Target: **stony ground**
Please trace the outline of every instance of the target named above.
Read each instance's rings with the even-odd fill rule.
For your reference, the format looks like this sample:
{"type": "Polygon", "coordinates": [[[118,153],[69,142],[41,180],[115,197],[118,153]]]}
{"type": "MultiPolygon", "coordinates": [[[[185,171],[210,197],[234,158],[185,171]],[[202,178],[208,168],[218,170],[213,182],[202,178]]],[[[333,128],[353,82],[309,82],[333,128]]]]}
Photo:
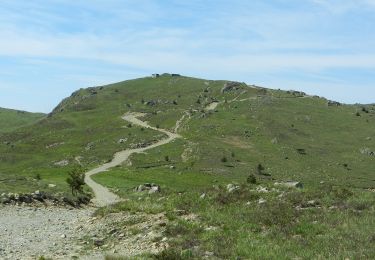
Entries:
{"type": "Polygon", "coordinates": [[[165,225],[164,215],[131,215],[127,213],[110,214],[102,218],[92,216],[95,210],[94,208],[78,209],[72,209],[52,207],[31,207],[7,206],[0,208],[0,259],[37,259],[41,256],[57,259],[70,259],[75,256],[81,259],[104,259],[104,255],[111,255],[134,256],[145,252],[155,253],[166,247],[166,238],[162,238],[162,232],[165,225]]]}

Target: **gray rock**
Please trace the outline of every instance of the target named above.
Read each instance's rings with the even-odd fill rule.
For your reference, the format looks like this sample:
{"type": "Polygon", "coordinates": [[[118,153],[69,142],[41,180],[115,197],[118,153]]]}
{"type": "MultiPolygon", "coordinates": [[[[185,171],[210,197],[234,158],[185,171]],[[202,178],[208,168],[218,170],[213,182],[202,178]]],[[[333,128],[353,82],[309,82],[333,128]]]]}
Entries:
{"type": "Polygon", "coordinates": [[[373,151],[369,148],[365,147],[366,148],[361,148],[360,151],[361,154],[371,156],[375,156],[375,152],[373,151]]]}
{"type": "Polygon", "coordinates": [[[128,140],[125,138],[123,139],[119,139],[118,142],[120,144],[122,144],[126,142],[128,140]]]}
{"type": "Polygon", "coordinates": [[[284,182],[279,182],[281,183],[277,182],[273,184],[276,186],[282,186],[288,188],[303,188],[303,184],[301,182],[295,181],[288,181],[284,182]]]}
{"type": "Polygon", "coordinates": [[[258,201],[258,204],[262,204],[266,203],[266,200],[262,198],[261,197],[258,201]]]}
{"type": "Polygon", "coordinates": [[[234,191],[239,189],[239,186],[237,186],[233,184],[228,184],[227,187],[227,191],[230,193],[234,191]]]}
{"type": "Polygon", "coordinates": [[[237,82],[228,82],[224,84],[224,86],[221,91],[223,93],[234,91],[235,91],[241,88],[241,83],[237,82]]]}
{"type": "Polygon", "coordinates": [[[134,189],[135,190],[133,191],[140,192],[148,191],[149,194],[160,192],[161,192],[161,187],[158,185],[151,183],[153,184],[147,183],[143,184],[142,184],[138,186],[134,189]]]}
{"type": "Polygon", "coordinates": [[[55,162],[54,165],[57,166],[63,167],[69,165],[69,161],[67,160],[61,160],[63,161],[55,162]]]}

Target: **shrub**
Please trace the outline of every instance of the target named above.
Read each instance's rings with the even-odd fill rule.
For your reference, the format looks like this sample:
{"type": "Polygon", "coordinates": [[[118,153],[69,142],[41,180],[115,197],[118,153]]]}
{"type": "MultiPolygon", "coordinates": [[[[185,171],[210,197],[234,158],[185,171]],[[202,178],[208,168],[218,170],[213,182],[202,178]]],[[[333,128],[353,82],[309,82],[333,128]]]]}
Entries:
{"type": "Polygon", "coordinates": [[[227,163],[227,159],[224,155],[221,159],[221,162],[225,163],[226,161],[227,163]]]}
{"type": "Polygon", "coordinates": [[[84,174],[84,169],[81,167],[77,167],[75,168],[69,172],[69,176],[66,181],[71,189],[72,195],[75,196],[79,193],[83,193],[83,185],[85,184],[84,179],[85,175],[84,174]]]}
{"type": "Polygon", "coordinates": [[[256,176],[255,178],[254,174],[250,174],[247,178],[247,183],[252,184],[256,184],[257,183],[256,176]]]}

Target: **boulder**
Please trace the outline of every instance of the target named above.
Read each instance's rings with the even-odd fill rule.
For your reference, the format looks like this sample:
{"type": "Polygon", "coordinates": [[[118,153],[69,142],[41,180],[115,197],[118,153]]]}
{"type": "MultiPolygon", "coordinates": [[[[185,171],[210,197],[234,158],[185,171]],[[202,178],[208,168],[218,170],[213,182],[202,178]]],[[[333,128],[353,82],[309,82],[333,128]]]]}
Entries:
{"type": "Polygon", "coordinates": [[[57,166],[63,167],[69,165],[69,161],[67,160],[61,160],[63,161],[55,162],[54,165],[57,166]]]}
{"type": "Polygon", "coordinates": [[[151,100],[145,103],[147,104],[145,105],[150,106],[154,106],[158,104],[158,101],[154,100],[151,100]]]}
{"type": "Polygon", "coordinates": [[[265,199],[261,198],[258,200],[258,204],[263,204],[267,202],[265,199]]]}
{"type": "Polygon", "coordinates": [[[122,144],[126,142],[128,140],[125,138],[123,139],[119,139],[118,142],[120,144],[122,144]]]}
{"type": "Polygon", "coordinates": [[[227,191],[230,193],[234,191],[239,189],[239,186],[232,184],[228,184],[227,187],[227,191]]]}
{"type": "Polygon", "coordinates": [[[225,93],[238,90],[241,88],[241,83],[237,82],[228,82],[224,84],[224,86],[221,91],[223,93],[225,93]]]}
{"type": "Polygon", "coordinates": [[[148,191],[149,194],[161,192],[161,190],[160,186],[152,183],[146,183],[138,186],[133,190],[136,192],[141,192],[148,191]]]}
{"type": "Polygon", "coordinates": [[[277,182],[273,184],[276,186],[282,186],[288,188],[303,188],[303,184],[301,182],[295,181],[288,181],[284,182],[277,182]]]}
{"type": "Polygon", "coordinates": [[[330,106],[341,106],[341,103],[334,101],[328,100],[327,105],[330,106]]]}
{"type": "Polygon", "coordinates": [[[374,150],[373,152],[370,148],[364,147],[366,148],[361,148],[360,151],[361,154],[370,156],[374,156],[375,154],[374,150]]]}

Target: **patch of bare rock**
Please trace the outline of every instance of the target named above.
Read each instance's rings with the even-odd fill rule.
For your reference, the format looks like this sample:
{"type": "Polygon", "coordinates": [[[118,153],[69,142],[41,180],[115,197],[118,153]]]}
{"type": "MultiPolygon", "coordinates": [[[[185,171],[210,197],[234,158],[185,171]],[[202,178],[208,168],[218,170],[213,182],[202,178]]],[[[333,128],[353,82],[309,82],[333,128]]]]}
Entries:
{"type": "Polygon", "coordinates": [[[80,259],[104,259],[104,255],[118,255],[130,257],[145,253],[157,253],[168,247],[167,240],[163,235],[167,220],[163,214],[149,215],[122,213],[114,213],[101,217],[92,217],[96,209],[89,207],[80,209],[63,207],[31,207],[12,205],[0,206],[0,259],[37,259],[41,256],[54,259],[70,259],[76,257],[80,259]]]}

